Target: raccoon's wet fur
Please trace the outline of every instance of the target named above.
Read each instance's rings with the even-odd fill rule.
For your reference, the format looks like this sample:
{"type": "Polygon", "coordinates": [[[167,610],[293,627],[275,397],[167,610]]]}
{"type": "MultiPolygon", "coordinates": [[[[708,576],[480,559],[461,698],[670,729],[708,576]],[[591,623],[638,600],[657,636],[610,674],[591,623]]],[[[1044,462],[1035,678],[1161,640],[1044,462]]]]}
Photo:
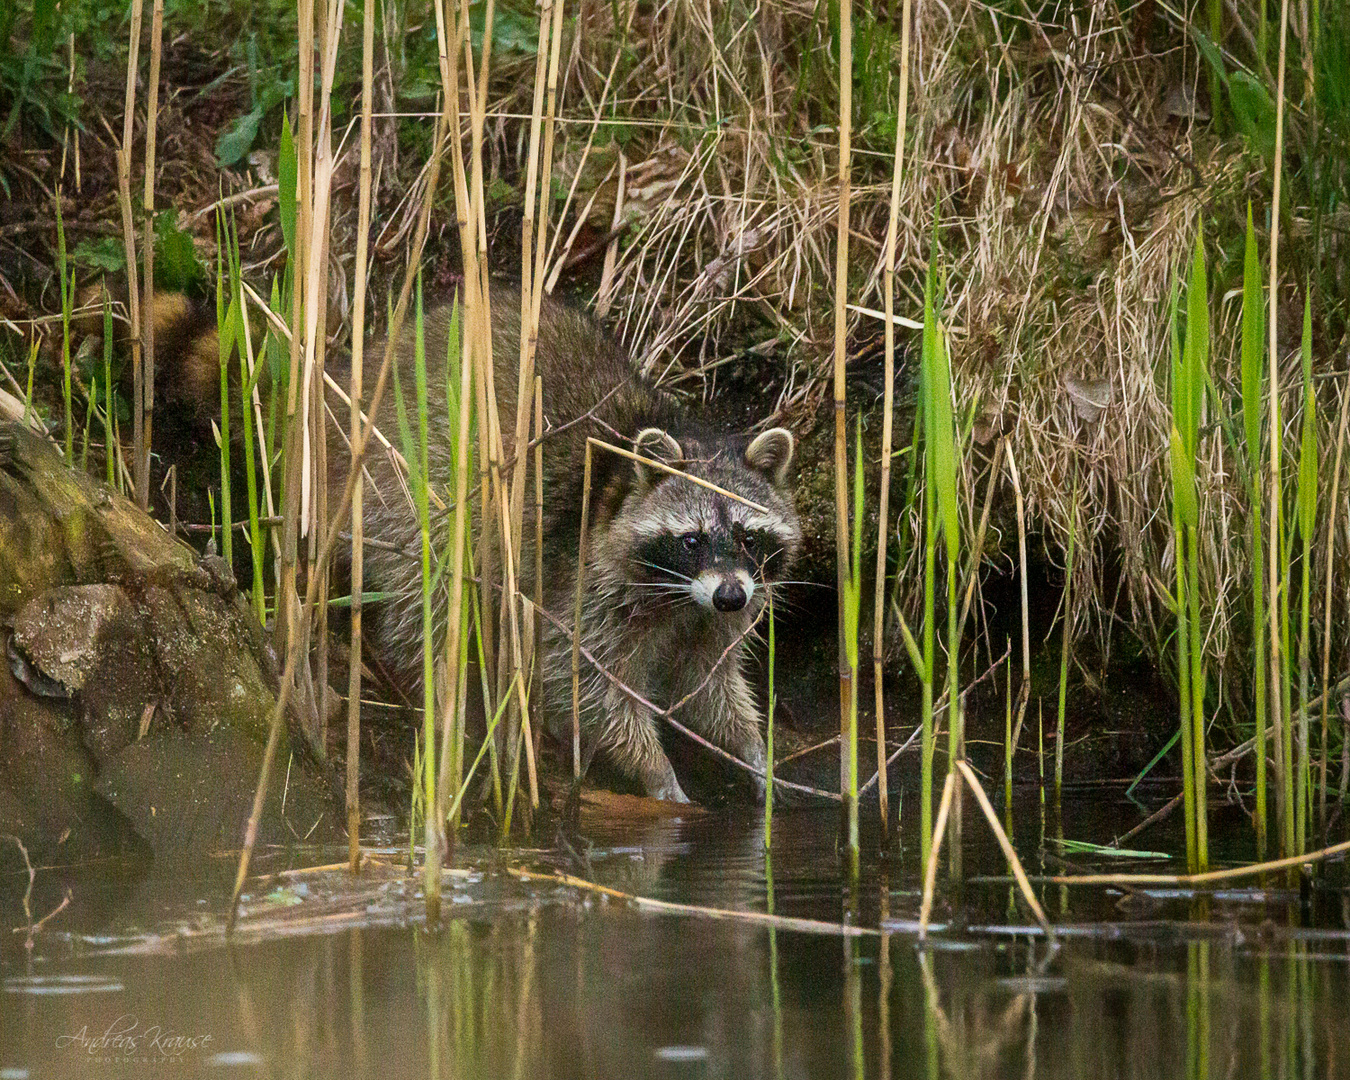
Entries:
{"type": "MultiPolygon", "coordinates": [[[[762,511],[668,473],[603,451],[593,451],[582,635],[583,647],[609,674],[661,709],[691,695],[676,718],[760,771],[766,761],[758,708],[744,673],[747,633],[796,555],[802,539],[788,480],[795,441],[785,428],[770,429],[749,440],[717,433],[688,419],[672,400],[637,378],[628,354],[585,315],[545,299],[536,352],[548,428],[557,430],[545,439],[544,606],[570,627],[579,539],[586,437],[622,444],[757,503],[762,511]]],[[[381,543],[364,548],[365,586],[387,595],[371,612],[372,641],[391,669],[412,689],[421,679],[420,534],[410,499],[389,454],[374,442],[366,457],[365,534],[381,543]]],[[[688,801],[658,738],[659,719],[584,658],[580,677],[583,739],[656,798],[688,801]]],[[[505,446],[511,446],[519,350],[520,294],[496,285],[492,305],[495,379],[505,446]]],[[[540,619],[545,716],[559,736],[571,727],[571,643],[567,634],[540,619]]],[[[454,491],[449,451],[454,421],[433,407],[429,423],[430,480],[440,491],[454,491]]],[[[426,357],[445,357],[450,308],[430,311],[424,321],[426,357]]],[[[415,379],[411,325],[399,347],[400,382],[407,392],[415,379]]],[[[432,542],[438,552],[448,548],[451,514],[434,516],[432,542]]],[[[381,406],[376,423],[390,436],[398,430],[392,391],[381,406]]],[[[335,484],[348,459],[343,443],[334,440],[330,452],[335,484]]],[[[369,351],[371,375],[382,349],[369,351]]],[[[533,556],[521,559],[528,578],[533,556]]]]}

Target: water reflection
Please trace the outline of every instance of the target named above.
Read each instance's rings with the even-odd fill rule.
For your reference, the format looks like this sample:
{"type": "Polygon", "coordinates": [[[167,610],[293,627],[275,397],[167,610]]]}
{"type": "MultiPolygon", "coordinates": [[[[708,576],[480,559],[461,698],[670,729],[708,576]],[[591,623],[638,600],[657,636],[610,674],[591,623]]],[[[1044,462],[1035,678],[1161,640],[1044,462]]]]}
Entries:
{"type": "MultiPolygon", "coordinates": [[[[839,936],[681,914],[652,913],[577,890],[504,878],[494,886],[509,902],[472,904],[433,934],[416,926],[358,929],[169,955],[63,955],[60,949],[31,961],[5,952],[0,1003],[0,1076],[141,1077],[214,1075],[379,1078],[669,1077],[792,1078],[1325,1077],[1350,1076],[1350,932],[1303,940],[1269,926],[1205,923],[1190,941],[1172,924],[1115,922],[1109,932],[1067,938],[1052,956],[1040,936],[984,933],[939,936],[923,951],[900,927],[917,912],[912,873],[882,865],[851,894],[841,889],[833,814],[793,814],[775,822],[773,859],[765,859],[752,813],[741,819],[666,820],[598,830],[578,845],[593,878],[625,891],[702,904],[893,928],[891,933],[839,936]]],[[[1008,902],[1004,885],[970,887],[966,919],[996,922],[1008,902]]],[[[1060,921],[1100,917],[1103,900],[1055,893],[1060,921]]],[[[972,871],[985,857],[973,842],[965,852],[972,871]]]]}

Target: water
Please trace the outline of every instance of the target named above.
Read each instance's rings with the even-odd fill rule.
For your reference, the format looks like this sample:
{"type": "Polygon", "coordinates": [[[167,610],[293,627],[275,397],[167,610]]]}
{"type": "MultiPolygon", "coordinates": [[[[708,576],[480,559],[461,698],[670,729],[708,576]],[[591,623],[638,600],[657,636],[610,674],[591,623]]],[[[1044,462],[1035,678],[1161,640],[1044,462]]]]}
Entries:
{"type": "MultiPolygon", "coordinates": [[[[105,911],[87,886],[38,937],[30,959],[16,933],[4,944],[0,1014],[0,1077],[692,1078],[939,1077],[1350,1077],[1350,901],[1342,869],[1310,894],[1238,882],[1200,906],[1191,894],[1161,887],[1127,892],[1037,884],[1038,897],[1062,933],[1053,951],[1008,886],[995,848],[970,804],[965,818],[967,885],[959,901],[946,889],[934,915],[941,928],[921,948],[914,927],[920,904],[913,855],[870,866],[856,893],[841,887],[833,811],[796,811],[776,817],[771,897],[757,813],[748,811],[677,820],[611,812],[583,823],[573,852],[466,853],[448,884],[447,920],[437,934],[423,930],[417,884],[399,878],[396,854],[353,890],[339,872],[267,880],[251,893],[241,935],[227,946],[218,928],[230,867],[224,859],[190,877],[180,872],[117,889],[105,911]],[[622,900],[539,877],[523,880],[504,872],[506,863],[544,875],[562,872],[666,903],[820,920],[810,931],[676,910],[641,910],[622,900]]],[[[1063,824],[1074,839],[1108,840],[1124,808],[1100,793],[1065,805],[1063,824]]],[[[1018,818],[1018,850],[1038,853],[1041,826],[1035,799],[1018,818]]],[[[1027,862],[1031,874],[1057,871],[1053,845],[1027,862]]],[[[1166,832],[1139,846],[1176,850],[1166,832]]],[[[6,926],[24,921],[7,902],[6,926]]]]}

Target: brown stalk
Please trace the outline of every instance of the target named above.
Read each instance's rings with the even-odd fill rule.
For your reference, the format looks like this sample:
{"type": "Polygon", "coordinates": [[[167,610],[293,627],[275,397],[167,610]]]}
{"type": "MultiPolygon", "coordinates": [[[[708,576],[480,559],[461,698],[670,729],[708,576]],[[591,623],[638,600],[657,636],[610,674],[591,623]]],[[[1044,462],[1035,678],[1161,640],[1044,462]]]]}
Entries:
{"type": "Polygon", "coordinates": [[[588,437],[585,449],[580,531],[573,614],[571,671],[572,677],[572,751],[574,783],[580,781],[582,773],[580,745],[580,693],[579,689],[582,630],[581,619],[589,525],[589,509],[592,473],[592,448],[598,441],[588,437]]]}
{"type": "Polygon", "coordinates": [[[898,117],[885,252],[885,270],[883,283],[885,319],[884,332],[884,392],[879,511],[874,596],[873,661],[879,810],[883,841],[887,838],[889,827],[889,802],[886,769],[886,736],[883,671],[886,558],[893,441],[895,328],[894,316],[895,263],[904,144],[906,133],[912,0],[904,0],[902,18],[900,87],[898,117]]]}
{"type": "Polygon", "coordinates": [[[918,933],[920,943],[926,939],[935,891],[937,868],[942,844],[946,831],[946,825],[958,780],[958,774],[954,771],[949,771],[945,781],[933,834],[934,840],[925,869],[918,933]]]}
{"type": "MultiPolygon", "coordinates": [[[[457,427],[457,441],[460,451],[457,459],[455,508],[451,550],[452,580],[446,642],[446,714],[441,717],[441,742],[436,795],[441,805],[434,817],[442,828],[456,823],[447,821],[452,739],[457,744],[462,736],[462,711],[453,716],[448,713],[467,697],[467,686],[460,685],[460,664],[462,618],[456,617],[463,609],[468,518],[468,481],[471,403],[475,392],[473,374],[478,338],[468,324],[468,294],[477,274],[472,255],[476,250],[470,239],[470,210],[459,128],[459,49],[463,23],[457,23],[454,43],[447,42],[445,12],[440,2],[435,4],[444,108],[443,131],[450,133],[457,225],[465,258],[465,281],[457,427]]],[[[447,838],[455,835],[452,827],[447,838]]]]}
{"type": "Polygon", "coordinates": [[[137,503],[144,511],[148,506],[149,484],[140,474],[145,447],[143,410],[144,374],[141,341],[139,282],[135,273],[135,232],[130,190],[130,169],[133,135],[138,59],[143,13],[143,0],[131,0],[130,31],[122,138],[117,153],[119,198],[126,265],[129,269],[127,280],[133,377],[133,484],[137,503]]]}
{"type": "MultiPolygon", "coordinates": [[[[143,190],[143,235],[142,250],[145,305],[149,311],[154,311],[154,197],[159,73],[162,49],[163,0],[154,0],[152,10],[150,66],[148,82],[143,190]]],[[[142,357],[142,390],[134,406],[141,412],[141,436],[134,465],[136,489],[143,509],[148,506],[150,459],[152,436],[155,375],[154,339],[155,330],[153,317],[146,320],[142,328],[144,339],[142,357]]]]}
{"type": "Polygon", "coordinates": [[[1024,899],[1049,940],[1054,941],[1054,932],[1032,889],[1026,874],[1015,851],[976,775],[968,762],[962,759],[955,763],[985,816],[1017,882],[1024,899]]]}
{"type": "MultiPolygon", "coordinates": [[[[366,3],[363,12],[361,113],[357,245],[354,278],[350,388],[350,429],[353,446],[360,437],[362,419],[361,409],[372,174],[371,158],[374,34],[374,4],[366,3]]],[[[355,475],[351,503],[351,629],[350,633],[346,757],[346,803],[350,873],[360,872],[360,804],[359,797],[360,715],[363,591],[363,480],[360,464],[353,459],[350,468],[355,475]]]]}
{"type": "MultiPolygon", "coordinates": [[[[1350,418],[1350,380],[1343,389],[1333,470],[1332,484],[1327,521],[1326,558],[1324,584],[1324,614],[1321,683],[1324,688],[1329,686],[1332,631],[1332,596],[1334,581],[1333,576],[1338,514],[1337,509],[1343,454],[1347,433],[1347,422],[1350,418]]],[[[1330,694],[1323,692],[1321,713],[1319,800],[1319,824],[1325,831],[1327,819],[1327,800],[1330,694]]]]}
{"type": "MultiPolygon", "coordinates": [[[[1269,311],[1267,315],[1269,379],[1269,526],[1271,534],[1268,546],[1268,592],[1270,647],[1269,653],[1270,723],[1278,731],[1284,733],[1287,721],[1282,717],[1284,676],[1280,645],[1280,550],[1279,533],[1281,489],[1280,473],[1283,433],[1279,390],[1280,372],[1277,332],[1278,296],[1278,255],[1281,199],[1286,59],[1289,0],[1282,0],[1281,8],[1271,220],[1269,276],[1269,311]]],[[[1292,766],[1292,756],[1282,736],[1279,753],[1281,782],[1277,785],[1282,850],[1290,854],[1286,840],[1292,827],[1284,824],[1293,820],[1294,808],[1285,804],[1286,782],[1283,778],[1292,766]]]]}
{"type": "Polygon", "coordinates": [[[855,757],[856,739],[850,744],[850,719],[856,687],[856,673],[849,667],[846,645],[845,595],[850,576],[849,524],[845,378],[847,318],[846,314],[850,208],[852,59],[851,52],[851,0],[841,0],[839,8],[839,140],[837,232],[836,238],[833,372],[836,545],[839,637],[838,641],[841,733],[840,791],[851,791],[856,778],[850,775],[849,763],[855,757]]]}
{"type": "Polygon", "coordinates": [[[560,884],[620,900],[640,909],[761,925],[796,932],[836,935],[845,937],[874,936],[881,932],[875,929],[843,923],[830,923],[812,919],[773,915],[765,912],[706,907],[639,896],[624,892],[563,873],[541,873],[509,867],[507,873],[521,880],[560,884]]]}
{"type": "Polygon", "coordinates": [[[1010,478],[1014,487],[1018,535],[1022,632],[1022,677],[1012,741],[1014,746],[1019,742],[1031,689],[1029,613],[1025,514],[1023,494],[1018,470],[1011,446],[1005,446],[1010,478]]]}
{"type": "Polygon", "coordinates": [[[297,658],[308,653],[309,635],[297,592],[299,544],[306,517],[303,498],[308,492],[307,435],[297,417],[301,407],[298,394],[310,392],[301,379],[308,251],[312,209],[311,193],[314,32],[313,0],[297,0],[299,62],[295,148],[297,172],[295,250],[291,253],[295,270],[290,313],[289,371],[283,459],[285,496],[274,633],[276,649],[286,656],[295,655],[298,663],[287,665],[301,681],[297,703],[303,729],[311,736],[317,728],[317,711],[313,697],[312,675],[307,664],[300,665],[297,658]]]}

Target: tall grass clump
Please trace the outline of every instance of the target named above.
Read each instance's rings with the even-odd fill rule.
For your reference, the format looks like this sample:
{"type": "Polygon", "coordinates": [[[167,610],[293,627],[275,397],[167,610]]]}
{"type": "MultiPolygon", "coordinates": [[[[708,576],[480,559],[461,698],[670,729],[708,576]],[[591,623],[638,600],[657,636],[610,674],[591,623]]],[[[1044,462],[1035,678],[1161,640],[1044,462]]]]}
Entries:
{"type": "Polygon", "coordinates": [[[1209,331],[1208,302],[1202,232],[1197,232],[1186,298],[1187,318],[1184,350],[1178,347],[1176,329],[1172,336],[1172,425],[1170,447],[1176,592],[1177,651],[1180,687],[1180,721],[1188,867],[1192,873],[1207,871],[1205,708],[1204,626],[1200,612],[1199,500],[1196,477],[1200,424],[1208,373],[1209,331]]]}
{"type": "Polygon", "coordinates": [[[947,560],[949,758],[953,764],[964,754],[958,667],[960,627],[956,601],[959,537],[957,493],[957,449],[951,401],[951,380],[944,333],[938,318],[936,223],[934,224],[932,254],[925,282],[917,428],[923,431],[923,480],[921,526],[923,530],[923,596],[921,640],[917,642],[897,606],[900,631],[921,686],[921,777],[920,810],[921,864],[928,864],[934,841],[932,806],[935,741],[934,720],[934,679],[935,671],[937,551],[939,532],[944,537],[947,560]]]}

